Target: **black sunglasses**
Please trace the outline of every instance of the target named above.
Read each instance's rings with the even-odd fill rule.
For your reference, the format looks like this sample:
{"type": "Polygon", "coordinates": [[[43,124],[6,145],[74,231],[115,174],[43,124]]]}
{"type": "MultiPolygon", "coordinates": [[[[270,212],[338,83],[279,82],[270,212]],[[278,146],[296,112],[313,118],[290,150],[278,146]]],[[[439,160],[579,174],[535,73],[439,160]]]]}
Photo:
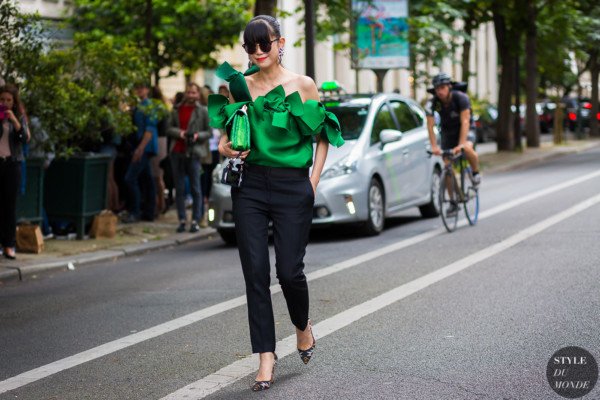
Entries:
{"type": "MultiPolygon", "coordinates": [[[[269,41],[262,41],[258,42],[258,44],[263,53],[268,53],[270,52],[272,47],[272,43],[277,41],[280,39],[279,38],[269,41]]],[[[255,53],[256,51],[256,43],[249,43],[247,44],[246,43],[242,44],[242,46],[247,53],[251,55],[255,53]]]]}

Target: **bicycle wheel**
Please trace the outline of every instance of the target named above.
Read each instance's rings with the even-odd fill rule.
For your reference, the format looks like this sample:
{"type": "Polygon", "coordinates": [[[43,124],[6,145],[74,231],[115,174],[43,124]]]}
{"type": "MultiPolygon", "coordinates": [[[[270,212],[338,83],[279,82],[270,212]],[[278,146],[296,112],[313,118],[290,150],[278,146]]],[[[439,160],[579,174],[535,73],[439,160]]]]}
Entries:
{"type": "Polygon", "coordinates": [[[451,232],[455,230],[457,225],[459,207],[457,201],[458,199],[456,193],[458,184],[452,170],[444,169],[440,180],[439,201],[439,208],[441,217],[444,225],[447,231],[451,232]],[[448,194],[452,192],[452,196],[448,194]]]}
{"type": "Polygon", "coordinates": [[[473,187],[471,181],[469,174],[464,168],[461,173],[461,181],[464,195],[463,204],[464,210],[468,221],[470,225],[474,225],[477,223],[479,210],[479,201],[478,188],[473,187]]]}

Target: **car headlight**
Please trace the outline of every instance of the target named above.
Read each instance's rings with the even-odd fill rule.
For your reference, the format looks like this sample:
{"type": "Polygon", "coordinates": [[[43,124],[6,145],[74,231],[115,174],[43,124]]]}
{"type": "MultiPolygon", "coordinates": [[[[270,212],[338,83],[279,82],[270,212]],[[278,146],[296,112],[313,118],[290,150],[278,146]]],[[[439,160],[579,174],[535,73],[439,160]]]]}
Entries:
{"type": "Polygon", "coordinates": [[[345,158],[342,159],[323,172],[320,179],[328,179],[345,175],[351,174],[357,171],[357,165],[358,161],[357,160],[350,162],[345,158]]]}

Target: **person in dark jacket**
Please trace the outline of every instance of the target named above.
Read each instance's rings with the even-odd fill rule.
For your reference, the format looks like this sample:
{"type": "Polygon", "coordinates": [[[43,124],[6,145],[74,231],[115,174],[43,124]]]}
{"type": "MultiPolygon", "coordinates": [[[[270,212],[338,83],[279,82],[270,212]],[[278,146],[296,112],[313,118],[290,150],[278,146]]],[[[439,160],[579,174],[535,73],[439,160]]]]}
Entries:
{"type": "Polygon", "coordinates": [[[11,85],[6,85],[0,88],[0,209],[0,240],[4,257],[15,260],[16,230],[16,201],[20,186],[21,172],[21,163],[23,159],[23,144],[29,140],[29,131],[26,125],[26,119],[22,113],[23,109],[20,102],[17,88],[11,85]]]}
{"type": "Polygon", "coordinates": [[[167,133],[172,139],[170,155],[175,183],[176,200],[179,222],[177,232],[185,231],[186,220],[185,201],[185,176],[189,177],[193,201],[192,210],[192,219],[189,232],[196,232],[200,230],[199,222],[203,214],[204,206],[200,181],[200,176],[202,172],[201,164],[211,164],[212,158],[208,141],[211,135],[208,124],[209,120],[206,106],[199,104],[201,89],[195,82],[187,85],[184,100],[173,108],[167,133]]]}

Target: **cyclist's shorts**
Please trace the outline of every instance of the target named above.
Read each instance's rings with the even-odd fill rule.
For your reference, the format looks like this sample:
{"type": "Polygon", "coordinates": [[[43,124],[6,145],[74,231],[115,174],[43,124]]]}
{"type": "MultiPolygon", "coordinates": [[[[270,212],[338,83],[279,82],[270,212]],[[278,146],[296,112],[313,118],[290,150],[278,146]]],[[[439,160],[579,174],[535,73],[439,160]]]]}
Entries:
{"type": "Polygon", "coordinates": [[[448,150],[452,149],[458,145],[459,141],[459,133],[449,133],[443,132],[441,136],[441,146],[442,150],[448,150]]]}
{"type": "MultiPolygon", "coordinates": [[[[459,133],[449,133],[443,132],[441,136],[441,146],[442,150],[450,150],[459,145],[459,133]]],[[[472,142],[475,147],[476,141],[476,137],[474,131],[470,130],[467,136],[467,140],[472,142]]]]}

